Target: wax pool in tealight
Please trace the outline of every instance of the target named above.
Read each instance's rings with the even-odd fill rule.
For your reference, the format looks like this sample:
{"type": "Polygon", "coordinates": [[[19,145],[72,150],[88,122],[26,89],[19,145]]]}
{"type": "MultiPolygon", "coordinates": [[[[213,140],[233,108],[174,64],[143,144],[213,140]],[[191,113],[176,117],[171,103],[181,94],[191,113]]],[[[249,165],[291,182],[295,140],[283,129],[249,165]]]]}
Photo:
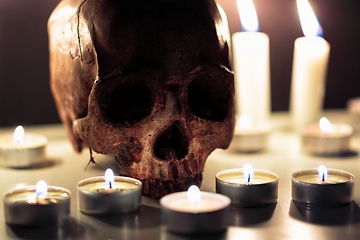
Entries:
{"type": "Polygon", "coordinates": [[[338,171],[340,172],[335,171],[335,173],[333,170],[329,176],[327,170],[322,170],[327,172],[325,173],[321,173],[322,166],[320,166],[318,171],[319,173],[318,174],[314,174],[314,172],[310,171],[305,171],[301,173],[303,174],[298,174],[296,177],[297,180],[300,181],[307,183],[314,184],[337,184],[341,183],[348,182],[350,179],[349,175],[345,174],[342,173],[344,172],[338,171]]]}
{"type": "Polygon", "coordinates": [[[138,182],[131,181],[115,181],[115,177],[110,169],[107,169],[105,173],[105,181],[101,181],[101,182],[95,180],[91,180],[84,182],[80,185],[82,190],[91,192],[96,193],[106,193],[117,192],[128,191],[136,188],[140,188],[138,182]]]}
{"type": "Polygon", "coordinates": [[[230,169],[221,171],[216,174],[216,192],[230,197],[232,204],[242,207],[255,207],[271,205],[277,201],[278,193],[278,178],[277,174],[264,170],[254,169],[249,165],[245,165],[244,168],[236,169],[230,169]]]}
{"type": "Polygon", "coordinates": [[[240,177],[239,178],[239,174],[235,172],[230,172],[230,173],[225,175],[219,176],[220,180],[230,183],[239,184],[263,184],[271,182],[277,179],[276,178],[276,177],[265,172],[257,172],[256,176],[254,177],[249,181],[248,182],[246,176],[240,177]]]}
{"type": "Polygon", "coordinates": [[[269,171],[257,169],[253,169],[251,165],[247,164],[245,164],[244,168],[236,169],[232,169],[220,171],[216,176],[218,179],[228,183],[235,184],[243,184],[247,185],[254,184],[264,184],[275,181],[279,178],[276,174],[269,171]]]}

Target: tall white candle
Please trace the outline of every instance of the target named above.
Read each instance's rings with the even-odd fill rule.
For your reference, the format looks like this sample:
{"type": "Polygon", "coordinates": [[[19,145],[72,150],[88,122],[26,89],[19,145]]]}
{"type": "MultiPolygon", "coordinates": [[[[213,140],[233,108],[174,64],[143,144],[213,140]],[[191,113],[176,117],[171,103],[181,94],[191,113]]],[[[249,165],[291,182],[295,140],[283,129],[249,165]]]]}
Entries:
{"type": "Polygon", "coordinates": [[[297,0],[299,14],[301,25],[305,36],[295,39],[294,50],[291,93],[290,108],[291,122],[294,128],[304,124],[312,122],[319,118],[322,107],[325,88],[324,88],[326,76],[330,47],[329,43],[321,37],[322,30],[310,5],[307,0],[297,0]]]}
{"type": "Polygon", "coordinates": [[[267,120],[269,117],[271,109],[270,90],[269,46],[269,38],[267,34],[258,32],[259,26],[256,12],[252,0],[237,0],[238,8],[241,21],[244,32],[237,32],[232,35],[233,59],[233,66],[235,75],[236,102],[236,110],[238,115],[247,114],[251,115],[254,120],[258,121],[267,120]]]}

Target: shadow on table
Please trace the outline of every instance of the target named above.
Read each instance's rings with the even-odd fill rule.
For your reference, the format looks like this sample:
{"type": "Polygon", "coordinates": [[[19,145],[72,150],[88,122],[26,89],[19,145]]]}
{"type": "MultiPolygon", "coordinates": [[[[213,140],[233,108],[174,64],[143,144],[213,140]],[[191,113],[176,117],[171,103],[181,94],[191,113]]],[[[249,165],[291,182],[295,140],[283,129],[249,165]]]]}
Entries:
{"type": "Polygon", "coordinates": [[[128,228],[147,228],[159,226],[161,225],[161,209],[145,205],[141,205],[140,209],[137,212],[125,214],[121,216],[110,217],[96,216],[96,219],[105,223],[111,225],[115,227],[128,228]]]}
{"type": "Polygon", "coordinates": [[[272,216],[277,204],[276,203],[269,206],[261,207],[255,207],[243,208],[232,206],[230,207],[229,212],[229,225],[232,226],[246,226],[258,224],[269,220],[272,216]]]}
{"type": "Polygon", "coordinates": [[[101,217],[97,216],[95,217],[83,214],[84,218],[79,222],[75,219],[71,218],[63,222],[60,226],[56,225],[33,227],[28,227],[11,225],[7,225],[6,228],[7,236],[12,239],[27,239],[31,240],[46,239],[50,239],[54,240],[59,239],[85,239],[92,236],[98,236],[99,229],[93,224],[97,221],[100,221],[120,229],[140,229],[155,227],[161,227],[161,214],[160,209],[144,205],[142,205],[139,211],[116,217],[101,217]],[[95,222],[89,221],[89,219],[95,219],[95,222]]]}
{"type": "Polygon", "coordinates": [[[227,239],[227,231],[225,230],[220,232],[204,234],[197,234],[193,235],[179,234],[168,231],[164,229],[163,230],[161,233],[161,240],[223,240],[227,239]]]}
{"type": "MultiPolygon", "coordinates": [[[[269,206],[263,207],[239,208],[241,207],[231,206],[229,209],[229,226],[246,226],[258,224],[267,221],[271,218],[276,207],[276,203],[269,206]]],[[[222,240],[227,239],[227,230],[221,232],[213,233],[198,235],[186,235],[174,233],[169,231],[163,230],[161,233],[161,240],[193,240],[197,239],[204,240],[222,240]]]]}
{"type": "Polygon", "coordinates": [[[354,224],[360,222],[360,209],[358,205],[354,201],[350,204],[338,207],[327,208],[317,207],[311,207],[300,204],[295,202],[291,200],[290,208],[289,212],[290,216],[301,221],[317,224],[326,225],[339,225],[354,224]]]}
{"type": "Polygon", "coordinates": [[[343,159],[355,157],[359,155],[359,152],[355,150],[350,150],[352,149],[343,152],[340,152],[336,154],[309,154],[315,156],[315,157],[319,157],[324,158],[324,157],[329,159],[333,158],[334,159],[342,158],[343,159]]]}
{"type": "Polygon", "coordinates": [[[23,167],[5,167],[3,168],[7,168],[19,170],[32,170],[48,168],[61,164],[61,160],[57,159],[45,159],[40,163],[23,167]]]}
{"type": "Polygon", "coordinates": [[[6,232],[8,237],[19,239],[27,239],[31,240],[46,239],[54,239],[52,240],[61,239],[81,239],[84,235],[85,231],[84,227],[78,224],[74,219],[70,218],[62,223],[60,226],[56,225],[45,226],[33,227],[28,227],[9,225],[6,226],[6,232]]]}
{"type": "Polygon", "coordinates": [[[245,151],[234,148],[236,147],[230,146],[229,147],[226,151],[228,151],[226,152],[234,155],[243,154],[251,154],[249,155],[254,154],[254,155],[257,154],[267,154],[272,151],[271,150],[271,149],[266,148],[258,150],[249,151],[245,151]]]}

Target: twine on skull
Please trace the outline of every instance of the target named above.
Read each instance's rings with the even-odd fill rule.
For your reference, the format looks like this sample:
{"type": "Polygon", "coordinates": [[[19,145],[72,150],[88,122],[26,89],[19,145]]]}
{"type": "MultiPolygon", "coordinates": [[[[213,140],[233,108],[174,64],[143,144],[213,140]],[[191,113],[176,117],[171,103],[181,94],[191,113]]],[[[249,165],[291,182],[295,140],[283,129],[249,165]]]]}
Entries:
{"type": "Polygon", "coordinates": [[[86,171],[88,167],[91,163],[96,165],[97,166],[102,170],[105,170],[97,163],[96,163],[92,153],[92,149],[89,147],[90,158],[89,161],[84,170],[84,172],[86,171]]]}

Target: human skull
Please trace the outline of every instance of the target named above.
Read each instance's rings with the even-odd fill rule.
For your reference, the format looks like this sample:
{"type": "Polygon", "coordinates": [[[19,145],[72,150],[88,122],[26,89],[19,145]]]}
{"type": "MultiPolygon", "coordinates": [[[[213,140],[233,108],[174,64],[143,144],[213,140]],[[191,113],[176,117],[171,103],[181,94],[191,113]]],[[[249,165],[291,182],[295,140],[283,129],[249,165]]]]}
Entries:
{"type": "Polygon", "coordinates": [[[113,155],[120,166],[120,175],[130,176],[143,181],[143,193],[156,199],[168,193],[185,190],[192,184],[201,185],[203,167],[208,156],[216,148],[227,148],[232,138],[234,125],[234,85],[233,74],[230,70],[229,49],[226,33],[227,27],[222,20],[217,7],[213,0],[116,0],[62,0],[50,16],[48,23],[50,58],[51,87],[58,111],[74,149],[79,153],[85,146],[99,153],[113,155]]]}

